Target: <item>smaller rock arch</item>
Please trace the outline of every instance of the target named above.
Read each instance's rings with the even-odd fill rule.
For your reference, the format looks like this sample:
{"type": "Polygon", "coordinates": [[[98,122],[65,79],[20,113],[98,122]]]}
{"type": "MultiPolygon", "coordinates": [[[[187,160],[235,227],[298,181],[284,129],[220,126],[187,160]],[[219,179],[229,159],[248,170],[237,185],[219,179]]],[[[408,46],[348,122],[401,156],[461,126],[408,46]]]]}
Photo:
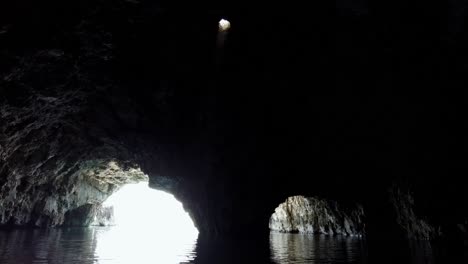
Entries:
{"type": "Polygon", "coordinates": [[[280,204],[270,218],[269,225],[270,230],[279,232],[300,233],[323,234],[329,235],[362,236],[365,234],[365,215],[363,205],[356,204],[350,207],[346,207],[335,201],[313,197],[295,196],[291,196],[286,199],[286,201],[280,204]]]}

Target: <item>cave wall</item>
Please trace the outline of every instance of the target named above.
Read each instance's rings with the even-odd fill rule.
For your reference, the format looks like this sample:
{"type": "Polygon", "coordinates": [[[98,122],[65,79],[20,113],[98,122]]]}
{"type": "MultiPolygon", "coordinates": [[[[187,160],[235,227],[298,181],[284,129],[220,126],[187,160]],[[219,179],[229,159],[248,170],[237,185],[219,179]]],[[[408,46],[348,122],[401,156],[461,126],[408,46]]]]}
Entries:
{"type": "MultiPolygon", "coordinates": [[[[66,212],[87,205],[100,204],[123,184],[141,181],[149,178],[129,159],[120,158],[129,154],[117,141],[103,143],[101,140],[107,140],[100,134],[105,132],[92,129],[81,120],[81,115],[85,115],[84,93],[74,92],[52,95],[45,92],[34,94],[22,99],[21,106],[17,105],[18,102],[3,104],[0,109],[2,123],[1,138],[3,143],[0,149],[2,160],[0,169],[1,175],[1,224],[45,226],[64,224],[66,212]]],[[[9,76],[22,85],[23,80],[30,77],[20,76],[9,76]]],[[[35,91],[29,86],[29,92],[35,91]]]]}
{"type": "Polygon", "coordinates": [[[438,228],[430,225],[423,219],[417,216],[415,212],[414,213],[415,203],[414,198],[410,191],[410,190],[396,186],[392,186],[389,190],[390,201],[393,206],[396,217],[396,221],[397,225],[404,229],[404,233],[409,239],[424,240],[430,240],[434,238],[439,235],[438,228]]]}
{"type": "Polygon", "coordinates": [[[123,184],[147,179],[146,175],[128,158],[129,153],[122,144],[105,136],[109,132],[91,125],[85,118],[89,113],[89,91],[79,88],[86,83],[87,76],[77,68],[73,70],[75,61],[61,50],[49,49],[39,49],[19,62],[2,80],[2,103],[0,107],[0,138],[1,142],[0,151],[2,160],[0,164],[1,198],[1,216],[0,223],[15,225],[53,226],[64,224],[66,212],[85,206],[101,203],[123,184]]]}
{"type": "Polygon", "coordinates": [[[115,225],[115,220],[114,207],[112,206],[100,206],[94,211],[94,215],[92,217],[92,221],[91,225],[98,226],[111,226],[115,225]]]}
{"type": "MultiPolygon", "coordinates": [[[[408,226],[422,227],[400,215],[427,216],[429,224],[447,229],[466,220],[467,197],[457,171],[465,169],[462,142],[465,136],[460,114],[464,103],[444,96],[441,86],[462,87],[463,57],[461,51],[466,41],[456,31],[434,34],[431,25],[441,26],[425,14],[438,8],[429,6],[421,14],[421,21],[407,16],[413,5],[404,10],[382,4],[351,9],[344,0],[330,10],[326,3],[318,3],[315,10],[296,11],[288,15],[273,6],[261,11],[253,5],[247,10],[231,4],[183,10],[157,1],[113,1],[101,0],[62,4],[52,1],[42,4],[23,20],[28,2],[1,10],[11,10],[11,15],[2,16],[0,35],[0,197],[1,223],[44,225],[57,225],[63,223],[66,212],[103,200],[125,182],[138,180],[148,175],[152,187],[171,192],[184,204],[202,234],[223,235],[268,231],[268,220],[277,205],[287,197],[298,194],[363,203],[372,233],[379,234],[383,221],[407,238],[408,226]],[[233,23],[224,43],[222,60],[218,61],[216,42],[219,18],[224,15],[233,23]],[[403,198],[389,199],[388,188],[402,180],[409,181],[417,203],[408,205],[405,192],[396,192],[403,198]]],[[[454,23],[463,28],[459,14],[454,23]]]]}
{"type": "Polygon", "coordinates": [[[335,201],[330,201],[312,197],[293,196],[287,198],[286,201],[280,204],[270,218],[269,226],[272,231],[295,233],[295,232],[304,233],[352,236],[363,236],[365,233],[365,214],[362,205],[356,205],[350,208],[346,208],[340,205],[335,201]]]}

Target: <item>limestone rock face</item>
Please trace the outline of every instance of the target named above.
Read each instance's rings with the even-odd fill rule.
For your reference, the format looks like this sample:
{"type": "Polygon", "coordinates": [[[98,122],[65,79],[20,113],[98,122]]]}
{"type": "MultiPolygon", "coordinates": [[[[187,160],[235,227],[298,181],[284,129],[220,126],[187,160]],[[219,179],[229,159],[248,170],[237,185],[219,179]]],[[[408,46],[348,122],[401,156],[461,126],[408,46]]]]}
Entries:
{"type": "Polygon", "coordinates": [[[114,206],[110,206],[106,207],[102,206],[95,210],[95,214],[94,219],[92,223],[92,225],[103,226],[110,226],[115,225],[114,210],[114,206]]]}
{"type": "MultiPolygon", "coordinates": [[[[44,171],[33,178],[35,171],[24,171],[28,166],[21,168],[15,168],[18,177],[9,179],[2,187],[0,197],[0,224],[47,226],[69,225],[73,226],[82,225],[89,225],[93,215],[100,216],[99,209],[101,204],[114,192],[124,184],[146,180],[147,176],[137,169],[123,169],[113,162],[107,163],[95,160],[90,162],[85,162],[76,165],[76,171],[59,173],[55,175],[49,171],[44,171]],[[43,177],[53,178],[52,182],[47,182],[43,177]]],[[[41,167],[37,167],[37,173],[41,172],[41,167]]],[[[14,164],[8,164],[12,169],[14,164]]]]}
{"type": "MultiPolygon", "coordinates": [[[[108,49],[102,49],[90,43],[83,44],[82,48],[87,55],[83,56],[82,64],[73,59],[71,54],[59,49],[35,49],[29,57],[16,62],[15,66],[1,74],[0,125],[0,224],[43,226],[55,226],[65,224],[76,225],[89,223],[89,219],[81,217],[91,213],[95,205],[99,205],[111,194],[125,183],[136,182],[149,179],[131,159],[129,153],[120,141],[110,138],[109,117],[98,121],[86,118],[104,110],[92,110],[94,85],[89,85],[91,80],[98,78],[91,72],[83,69],[107,59],[108,49]],[[98,128],[96,122],[104,127],[98,128]]],[[[83,29],[78,29],[75,33],[78,38],[83,29]]]]}
{"type": "Polygon", "coordinates": [[[287,232],[314,233],[320,234],[360,236],[364,235],[364,211],[361,205],[357,205],[353,208],[345,208],[341,206],[336,202],[312,197],[296,196],[288,198],[286,201],[278,206],[270,219],[269,226],[272,231],[287,232]]]}

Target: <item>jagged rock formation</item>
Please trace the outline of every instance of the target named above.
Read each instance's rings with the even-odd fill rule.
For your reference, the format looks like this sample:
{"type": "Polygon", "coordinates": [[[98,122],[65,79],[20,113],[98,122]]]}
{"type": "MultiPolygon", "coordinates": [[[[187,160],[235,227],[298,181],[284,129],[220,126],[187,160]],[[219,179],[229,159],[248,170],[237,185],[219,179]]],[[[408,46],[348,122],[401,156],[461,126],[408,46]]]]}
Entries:
{"type": "MultiPolygon", "coordinates": [[[[90,202],[77,208],[70,209],[65,213],[64,222],[60,224],[60,226],[67,227],[76,227],[99,226],[111,226],[115,224],[114,211],[114,207],[104,207],[102,204],[90,202]]],[[[43,223],[42,227],[46,226],[43,223]]],[[[50,223],[47,224],[51,225],[50,223]]]]}
{"type": "Polygon", "coordinates": [[[414,210],[415,202],[413,196],[408,189],[401,188],[397,186],[392,186],[389,190],[390,203],[392,204],[396,218],[396,222],[400,228],[404,229],[404,233],[409,239],[426,240],[430,240],[438,235],[436,228],[432,226],[415,214],[414,210]]]}
{"type": "Polygon", "coordinates": [[[54,171],[48,171],[46,166],[35,164],[35,166],[27,166],[23,163],[13,164],[6,163],[4,169],[13,169],[16,176],[3,184],[0,194],[0,224],[44,226],[71,225],[89,225],[91,219],[90,215],[115,191],[123,184],[147,180],[147,176],[138,169],[130,168],[126,170],[120,167],[115,162],[93,161],[78,164],[71,171],[67,170],[61,173],[53,174],[57,168],[53,167],[54,171]],[[52,177],[47,175],[53,175],[53,182],[48,182],[52,177]]]}
{"type": "MultiPolygon", "coordinates": [[[[0,89],[1,94],[0,117],[0,224],[44,226],[56,226],[68,223],[72,225],[89,224],[89,219],[75,215],[87,215],[123,184],[142,181],[149,179],[132,160],[128,151],[121,143],[108,136],[110,119],[104,118],[98,122],[107,123],[99,128],[86,116],[91,115],[95,117],[100,110],[90,108],[94,87],[91,83],[98,80],[92,72],[83,69],[105,61],[109,53],[108,49],[104,49],[105,43],[101,43],[99,47],[82,39],[85,52],[79,63],[71,54],[59,49],[40,49],[20,61],[6,73],[2,74],[0,89]],[[67,220],[67,215],[77,219],[67,220]]],[[[81,24],[76,33],[78,38],[86,26],[81,24]]]]}
{"type": "Polygon", "coordinates": [[[365,231],[364,216],[365,218],[364,210],[361,205],[357,205],[352,208],[345,208],[341,206],[335,201],[333,201],[311,197],[297,196],[293,196],[286,199],[286,201],[277,207],[271,217],[269,224],[270,230],[282,232],[292,232],[336,235],[359,236],[364,235],[365,231]]]}
{"type": "Polygon", "coordinates": [[[92,225],[103,226],[111,226],[115,224],[114,211],[114,206],[110,206],[106,207],[102,206],[95,211],[95,215],[93,219],[92,225]]]}

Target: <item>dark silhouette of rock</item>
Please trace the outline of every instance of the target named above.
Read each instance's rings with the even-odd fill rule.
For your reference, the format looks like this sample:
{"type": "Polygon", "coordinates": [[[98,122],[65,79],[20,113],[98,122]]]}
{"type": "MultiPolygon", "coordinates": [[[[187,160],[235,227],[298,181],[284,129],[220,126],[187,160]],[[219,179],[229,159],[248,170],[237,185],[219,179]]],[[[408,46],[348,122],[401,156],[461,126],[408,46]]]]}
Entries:
{"type": "Polygon", "coordinates": [[[424,240],[430,240],[434,238],[438,235],[435,227],[431,226],[425,221],[416,215],[414,211],[414,198],[410,191],[406,189],[397,186],[393,186],[389,191],[390,195],[390,201],[395,211],[396,219],[397,224],[402,228],[409,239],[424,240]]]}

